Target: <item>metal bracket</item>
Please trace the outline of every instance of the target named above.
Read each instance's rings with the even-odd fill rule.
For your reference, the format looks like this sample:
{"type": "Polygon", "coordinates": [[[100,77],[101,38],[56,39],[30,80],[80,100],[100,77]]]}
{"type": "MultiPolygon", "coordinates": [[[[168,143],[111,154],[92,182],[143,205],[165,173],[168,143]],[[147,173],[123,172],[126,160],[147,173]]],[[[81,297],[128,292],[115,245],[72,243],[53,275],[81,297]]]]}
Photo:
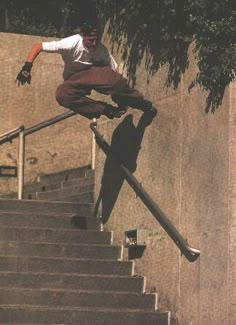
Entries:
{"type": "Polygon", "coordinates": [[[146,246],[147,232],[146,230],[142,229],[134,229],[126,231],[125,232],[124,247],[139,246],[146,246]]]}
{"type": "Polygon", "coordinates": [[[0,166],[0,177],[15,177],[16,179],[17,175],[17,166],[7,166],[4,165],[0,166]]]}

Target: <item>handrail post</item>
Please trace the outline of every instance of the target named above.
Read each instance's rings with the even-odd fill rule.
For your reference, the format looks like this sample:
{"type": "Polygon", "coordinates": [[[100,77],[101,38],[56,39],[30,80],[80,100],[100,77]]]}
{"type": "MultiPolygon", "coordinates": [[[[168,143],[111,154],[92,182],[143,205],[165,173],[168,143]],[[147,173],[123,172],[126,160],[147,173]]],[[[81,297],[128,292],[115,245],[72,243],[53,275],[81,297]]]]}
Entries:
{"type": "MultiPolygon", "coordinates": [[[[77,114],[76,112],[72,111],[67,111],[67,112],[45,121],[37,124],[31,127],[25,129],[23,125],[16,128],[1,135],[0,136],[0,145],[10,141],[16,138],[17,137],[19,137],[18,160],[17,164],[18,170],[18,198],[20,201],[23,197],[24,185],[24,181],[25,147],[25,137],[28,135],[38,131],[51,125],[73,116],[77,114]]],[[[92,155],[93,163],[92,161],[93,167],[95,164],[95,154],[92,155]]],[[[95,149],[92,150],[95,152],[95,149]]]]}
{"type": "Polygon", "coordinates": [[[23,196],[24,184],[24,176],[25,150],[25,136],[24,131],[23,131],[19,133],[19,143],[18,162],[18,199],[21,200],[22,200],[23,196]]]}
{"type": "MultiPolygon", "coordinates": [[[[92,133],[92,145],[91,160],[91,169],[94,170],[95,168],[96,151],[96,142],[95,135],[96,134],[92,133]]],[[[95,121],[97,121],[95,117],[93,120],[94,125],[95,124],[98,123],[95,121]]]]}
{"type": "Polygon", "coordinates": [[[14,139],[19,136],[19,133],[24,130],[24,126],[22,125],[5,133],[0,135],[0,145],[13,140],[14,139]]]}

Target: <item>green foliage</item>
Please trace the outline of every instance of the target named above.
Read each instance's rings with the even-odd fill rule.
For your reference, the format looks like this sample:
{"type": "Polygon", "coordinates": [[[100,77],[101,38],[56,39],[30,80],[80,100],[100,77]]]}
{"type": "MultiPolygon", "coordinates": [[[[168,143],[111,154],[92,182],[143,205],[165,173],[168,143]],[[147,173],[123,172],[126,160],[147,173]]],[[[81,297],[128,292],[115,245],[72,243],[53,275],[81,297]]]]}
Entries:
{"type": "Polygon", "coordinates": [[[143,1],[127,0],[112,1],[104,0],[98,0],[97,2],[101,19],[105,22],[109,21],[109,32],[113,42],[117,44],[127,65],[130,81],[135,84],[137,68],[144,58],[149,75],[153,75],[165,63],[168,67],[166,85],[177,87],[182,75],[188,66],[188,51],[190,44],[194,44],[194,48],[199,68],[199,72],[189,87],[190,91],[194,85],[198,85],[208,92],[206,104],[206,111],[214,111],[221,103],[227,85],[235,78],[236,70],[236,48],[235,39],[236,31],[235,22],[236,14],[234,0],[184,0],[180,1],[168,0],[147,0],[143,1]]]}
{"type": "Polygon", "coordinates": [[[77,28],[80,23],[89,19],[93,20],[97,18],[96,11],[93,0],[25,0],[10,0],[5,2],[5,9],[7,20],[5,23],[5,28],[2,28],[2,31],[26,34],[34,35],[63,37],[67,36],[73,32],[73,29],[77,28]]]}
{"type": "Polygon", "coordinates": [[[236,10],[235,0],[117,0],[0,0],[0,25],[3,31],[35,35],[64,37],[70,34],[84,21],[93,22],[99,18],[104,27],[109,20],[108,31],[114,44],[118,44],[118,48],[126,65],[131,84],[135,85],[137,68],[144,58],[148,74],[148,79],[157,72],[160,67],[164,65],[168,67],[166,86],[172,86],[177,87],[188,66],[188,56],[189,46],[193,43],[199,70],[198,74],[189,86],[189,91],[196,85],[207,91],[206,111],[214,112],[221,103],[227,85],[236,77],[236,46],[235,41],[236,37],[236,10]]]}
{"type": "Polygon", "coordinates": [[[199,72],[192,84],[191,83],[190,88],[198,83],[201,87],[209,92],[206,109],[208,111],[210,110],[214,112],[217,107],[221,104],[224,94],[226,86],[235,78],[236,74],[236,17],[236,13],[234,1],[230,0],[220,1],[188,1],[189,21],[192,27],[195,44],[195,51],[197,55],[199,72]]]}
{"type": "Polygon", "coordinates": [[[28,34],[35,35],[56,36],[58,33],[58,21],[60,18],[60,9],[53,14],[53,1],[48,1],[46,5],[46,1],[26,1],[20,0],[21,1],[12,0],[8,2],[7,7],[8,24],[6,27],[5,31],[10,32],[28,34]]]}

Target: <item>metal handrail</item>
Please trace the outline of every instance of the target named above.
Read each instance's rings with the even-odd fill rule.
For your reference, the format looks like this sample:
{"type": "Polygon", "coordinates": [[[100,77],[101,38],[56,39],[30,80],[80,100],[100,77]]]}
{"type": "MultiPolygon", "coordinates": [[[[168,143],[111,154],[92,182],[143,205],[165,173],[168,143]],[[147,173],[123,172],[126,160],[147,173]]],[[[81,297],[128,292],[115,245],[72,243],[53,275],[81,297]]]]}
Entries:
{"type": "Polygon", "coordinates": [[[24,130],[24,126],[22,125],[9,131],[1,135],[0,136],[0,145],[5,143],[11,141],[19,136],[20,132],[22,132],[24,130]]]}
{"type": "Polygon", "coordinates": [[[27,128],[22,132],[20,133],[19,138],[19,153],[18,164],[19,168],[18,173],[18,198],[20,201],[23,197],[24,189],[24,170],[25,150],[25,137],[30,134],[34,133],[42,129],[52,125],[58,122],[68,118],[77,114],[73,111],[69,111],[55,117],[42,122],[35,125],[27,128]]]}
{"type": "MultiPolygon", "coordinates": [[[[24,181],[24,171],[25,149],[25,137],[30,134],[34,133],[40,130],[77,114],[77,113],[73,111],[69,111],[55,117],[42,122],[27,128],[24,128],[24,126],[21,126],[8,132],[7,132],[0,136],[0,145],[4,143],[8,142],[18,137],[19,137],[18,163],[18,199],[23,199],[24,181]]],[[[95,159],[95,155],[94,150],[95,152],[94,142],[92,148],[92,169],[94,169],[95,159]]],[[[95,138],[94,141],[95,143],[95,138]]]]}
{"type": "Polygon", "coordinates": [[[69,112],[64,113],[53,118],[47,120],[43,122],[37,124],[33,126],[26,128],[23,125],[9,131],[1,135],[0,136],[0,145],[4,143],[9,142],[18,137],[21,132],[24,131],[24,136],[31,134],[40,130],[56,123],[60,121],[70,117],[76,115],[76,112],[71,111],[67,111],[69,112]]]}
{"type": "Polygon", "coordinates": [[[135,192],[136,194],[155,217],[166,232],[175,243],[182,253],[190,262],[194,262],[200,255],[200,250],[192,247],[187,242],[178,231],[153,200],[143,187],[132,174],[119,160],[113,152],[111,148],[98,131],[96,127],[98,125],[94,122],[89,125],[95,135],[96,142],[106,155],[108,155],[119,164],[119,166],[123,173],[126,180],[131,187],[135,192]]]}
{"type": "Polygon", "coordinates": [[[77,114],[77,113],[73,111],[69,111],[67,112],[66,112],[53,118],[47,120],[25,129],[24,134],[25,136],[36,132],[42,129],[52,125],[63,120],[73,116],[77,114]]]}

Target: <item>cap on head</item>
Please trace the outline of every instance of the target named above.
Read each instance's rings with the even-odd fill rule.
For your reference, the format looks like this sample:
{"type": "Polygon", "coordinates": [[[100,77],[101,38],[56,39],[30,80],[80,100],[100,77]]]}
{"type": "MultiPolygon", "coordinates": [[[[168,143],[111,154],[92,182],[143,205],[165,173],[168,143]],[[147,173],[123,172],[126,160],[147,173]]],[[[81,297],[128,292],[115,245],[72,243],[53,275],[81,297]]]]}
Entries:
{"type": "Polygon", "coordinates": [[[88,23],[83,23],[83,24],[80,29],[81,34],[87,36],[99,36],[100,32],[99,27],[97,25],[88,23]]]}

